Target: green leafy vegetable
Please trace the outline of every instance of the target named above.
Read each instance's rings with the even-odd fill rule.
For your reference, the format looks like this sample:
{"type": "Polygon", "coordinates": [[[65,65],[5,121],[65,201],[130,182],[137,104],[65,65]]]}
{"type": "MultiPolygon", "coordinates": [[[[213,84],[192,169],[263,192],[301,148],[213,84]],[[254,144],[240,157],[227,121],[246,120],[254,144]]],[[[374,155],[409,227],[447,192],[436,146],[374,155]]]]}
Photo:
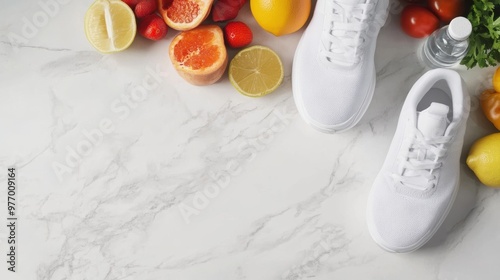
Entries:
{"type": "Polygon", "coordinates": [[[469,49],[467,54],[460,63],[464,65],[468,68],[472,68],[476,66],[482,67],[494,66],[500,63],[500,0],[474,0],[469,11],[468,18],[472,24],[472,33],[469,39],[469,49]]]}

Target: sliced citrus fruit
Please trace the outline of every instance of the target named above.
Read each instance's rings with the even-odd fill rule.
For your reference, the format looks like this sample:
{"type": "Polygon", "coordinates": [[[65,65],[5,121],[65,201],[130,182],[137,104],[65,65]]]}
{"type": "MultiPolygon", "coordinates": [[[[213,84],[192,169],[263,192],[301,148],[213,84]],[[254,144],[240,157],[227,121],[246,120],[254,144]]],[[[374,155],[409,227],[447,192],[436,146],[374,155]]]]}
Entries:
{"type": "Polygon", "coordinates": [[[134,39],[136,34],[136,23],[134,13],[128,5],[119,0],[97,0],[91,5],[86,13],[84,22],[85,26],[85,34],[90,43],[99,51],[103,53],[106,53],[122,51],[130,46],[134,39]]]}
{"type": "Polygon", "coordinates": [[[158,0],[158,10],[169,27],[177,30],[184,31],[192,29],[198,26],[208,15],[214,0],[158,0]]]}
{"type": "Polygon", "coordinates": [[[274,51],[267,47],[261,46],[252,46],[241,51],[232,59],[229,68],[229,79],[232,84],[238,91],[244,95],[252,97],[260,97],[268,94],[274,91],[282,82],[284,74],[282,63],[279,57],[274,51]]]}
{"type": "Polygon", "coordinates": [[[204,25],[188,31],[184,31],[178,34],[172,41],[169,48],[169,53],[170,59],[174,67],[181,77],[192,84],[197,85],[205,85],[212,84],[219,80],[223,74],[227,65],[227,52],[224,43],[223,34],[221,28],[215,25],[204,25]]]}

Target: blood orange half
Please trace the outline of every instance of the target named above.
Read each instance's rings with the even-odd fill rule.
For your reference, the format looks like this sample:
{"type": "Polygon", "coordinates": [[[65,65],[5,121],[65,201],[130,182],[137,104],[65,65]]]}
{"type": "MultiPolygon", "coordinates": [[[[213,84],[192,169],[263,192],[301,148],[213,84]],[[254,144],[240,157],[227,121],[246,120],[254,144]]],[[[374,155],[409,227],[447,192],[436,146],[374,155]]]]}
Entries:
{"type": "Polygon", "coordinates": [[[228,62],[227,53],[224,43],[223,34],[221,28],[215,25],[203,25],[191,30],[179,33],[172,41],[169,48],[169,53],[170,59],[180,76],[192,84],[197,85],[205,85],[212,84],[219,80],[224,72],[228,62]]]}
{"type": "Polygon", "coordinates": [[[200,25],[203,20],[207,17],[209,13],[214,0],[158,0],[158,10],[169,27],[177,30],[184,31],[192,29],[200,25]]]}

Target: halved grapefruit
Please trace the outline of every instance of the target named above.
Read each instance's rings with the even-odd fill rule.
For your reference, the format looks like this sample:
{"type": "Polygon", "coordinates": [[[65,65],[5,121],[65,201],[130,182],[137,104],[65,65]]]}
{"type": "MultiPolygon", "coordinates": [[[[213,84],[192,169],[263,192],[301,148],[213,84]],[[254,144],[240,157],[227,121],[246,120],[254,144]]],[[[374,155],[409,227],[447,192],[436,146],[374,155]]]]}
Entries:
{"type": "Polygon", "coordinates": [[[158,10],[169,27],[182,31],[190,30],[200,25],[203,20],[207,17],[211,9],[214,0],[158,0],[158,10]]]}
{"type": "Polygon", "coordinates": [[[207,85],[212,84],[219,80],[224,72],[228,62],[227,53],[224,43],[223,34],[221,28],[216,25],[203,25],[188,31],[184,31],[178,34],[172,41],[169,48],[169,55],[174,67],[181,77],[190,83],[196,85],[207,85]]]}

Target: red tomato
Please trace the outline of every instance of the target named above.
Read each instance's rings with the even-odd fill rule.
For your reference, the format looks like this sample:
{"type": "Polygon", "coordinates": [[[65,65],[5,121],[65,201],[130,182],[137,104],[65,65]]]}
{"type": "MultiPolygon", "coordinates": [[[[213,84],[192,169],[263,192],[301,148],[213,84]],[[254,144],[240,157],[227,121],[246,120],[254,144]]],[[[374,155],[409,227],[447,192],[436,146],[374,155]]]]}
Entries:
{"type": "Polygon", "coordinates": [[[445,23],[449,23],[452,19],[463,14],[465,6],[464,0],[428,0],[428,5],[433,12],[439,17],[439,19],[445,23]]]}
{"type": "Polygon", "coordinates": [[[407,5],[403,10],[401,14],[401,18],[400,22],[403,31],[408,35],[415,38],[421,38],[425,37],[429,35],[439,27],[439,19],[429,10],[423,7],[414,5],[407,5]]]}

